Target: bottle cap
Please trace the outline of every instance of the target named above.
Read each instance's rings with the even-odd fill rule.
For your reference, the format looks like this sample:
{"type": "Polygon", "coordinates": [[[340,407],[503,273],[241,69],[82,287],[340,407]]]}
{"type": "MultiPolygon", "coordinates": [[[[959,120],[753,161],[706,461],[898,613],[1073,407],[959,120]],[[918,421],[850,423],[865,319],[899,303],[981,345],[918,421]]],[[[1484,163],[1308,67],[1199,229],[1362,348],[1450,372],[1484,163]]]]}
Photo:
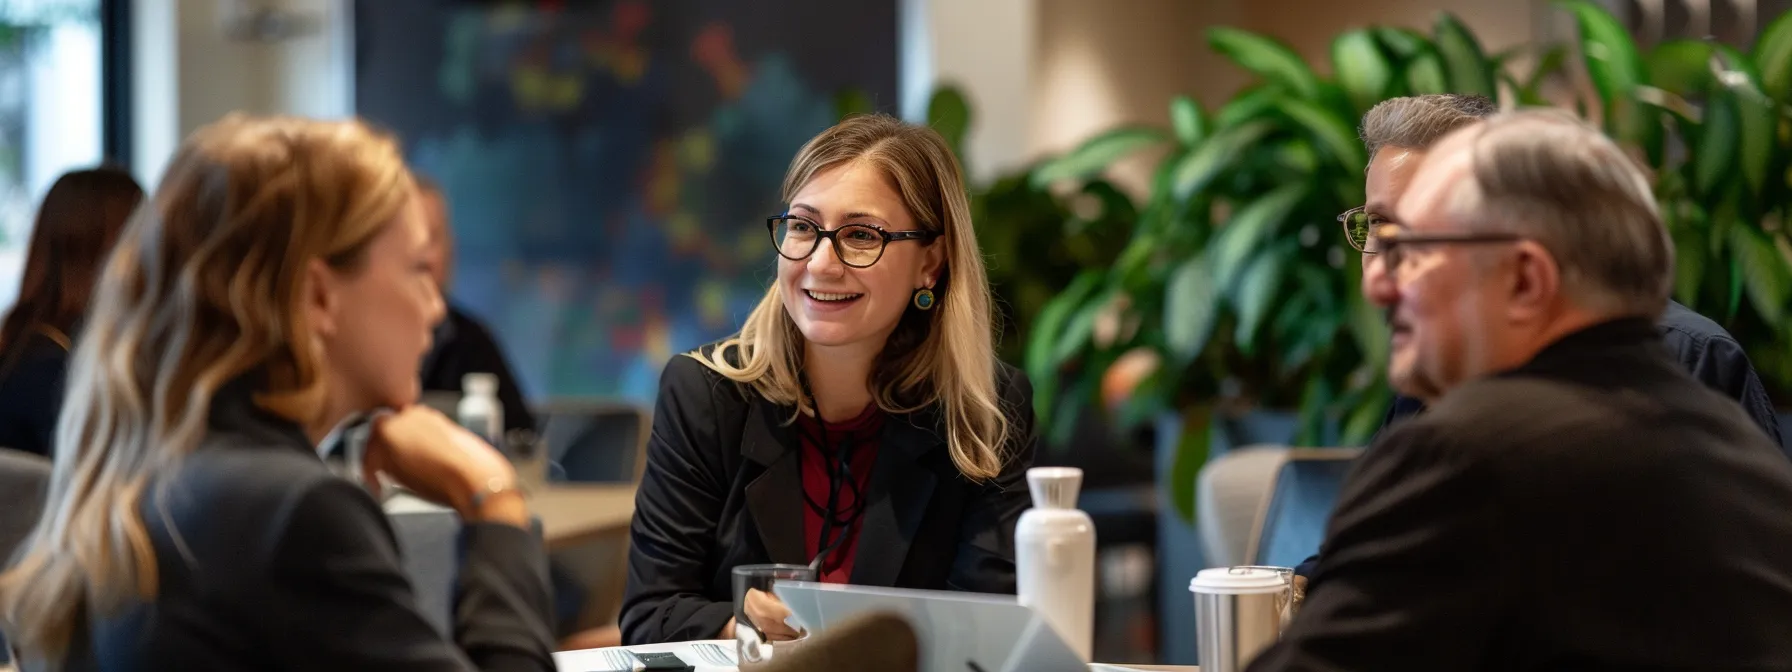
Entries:
{"type": "Polygon", "coordinates": [[[462,385],[467,395],[491,396],[495,395],[498,387],[498,379],[496,375],[491,373],[468,373],[463,376],[462,385]]]}
{"type": "Polygon", "coordinates": [[[1076,506],[1083,474],[1082,469],[1066,467],[1036,467],[1028,470],[1027,477],[1034,507],[1044,509],[1072,509],[1076,506]]]}

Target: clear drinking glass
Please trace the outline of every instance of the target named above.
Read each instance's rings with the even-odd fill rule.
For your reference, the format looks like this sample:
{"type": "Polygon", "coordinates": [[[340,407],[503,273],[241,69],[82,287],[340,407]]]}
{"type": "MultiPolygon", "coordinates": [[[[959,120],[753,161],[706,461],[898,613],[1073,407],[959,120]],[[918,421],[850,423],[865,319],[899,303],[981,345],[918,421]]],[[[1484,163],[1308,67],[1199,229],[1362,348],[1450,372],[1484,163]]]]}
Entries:
{"type": "Polygon", "coordinates": [[[547,487],[549,466],[548,447],[545,440],[532,431],[524,429],[516,429],[505,433],[502,446],[497,447],[511,462],[518,478],[518,485],[525,497],[531,497],[547,487]]]}
{"type": "Polygon", "coordinates": [[[801,565],[779,564],[740,565],[733,569],[733,585],[735,632],[737,647],[737,660],[741,665],[768,662],[773,658],[773,644],[752,621],[745,609],[749,590],[757,590],[774,596],[773,587],[780,581],[815,581],[818,575],[814,569],[801,565]]]}

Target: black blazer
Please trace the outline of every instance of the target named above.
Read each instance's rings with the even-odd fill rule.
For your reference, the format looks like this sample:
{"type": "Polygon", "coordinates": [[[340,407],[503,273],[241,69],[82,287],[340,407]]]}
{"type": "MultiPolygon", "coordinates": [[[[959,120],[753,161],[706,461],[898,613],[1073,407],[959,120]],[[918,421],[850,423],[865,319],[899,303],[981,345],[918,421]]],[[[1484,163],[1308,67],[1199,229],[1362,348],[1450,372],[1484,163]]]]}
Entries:
{"type": "MultiPolygon", "coordinates": [[[[808,564],[803,533],[802,483],[797,461],[799,441],[789,422],[795,409],[773,404],[684,355],[674,356],[662,373],[645,469],[632,524],[627,586],[621,619],[624,642],[634,644],[715,638],[732,615],[732,567],[768,562],[808,564]]],[[[960,475],[950,458],[938,416],[928,411],[886,420],[870,480],[851,581],[861,585],[1013,594],[1015,587],[1012,538],[1019,515],[1029,504],[1025,475],[1036,450],[1031,388],[1023,373],[1000,364],[999,387],[1010,421],[1009,462],[997,479],[979,484],[960,475]]]]}
{"type": "MultiPolygon", "coordinates": [[[[1733,336],[1712,320],[1674,301],[1670,301],[1656,327],[1671,356],[1691,375],[1711,388],[1736,401],[1770,439],[1792,458],[1792,446],[1784,445],[1779,427],[1777,411],[1745,352],[1733,336]]],[[[1397,422],[1423,411],[1423,403],[1410,397],[1396,396],[1384,421],[1383,431],[1397,422]]]]}
{"type": "Polygon", "coordinates": [[[1648,320],[1613,321],[1567,336],[1518,369],[1462,385],[1429,410],[1388,432],[1358,460],[1345,485],[1304,604],[1282,640],[1250,667],[1253,672],[1281,670],[1473,671],[1609,670],[1792,671],[1792,465],[1735,402],[1699,383],[1671,358],[1648,320]]]}
{"type": "Polygon", "coordinates": [[[203,444],[147,495],[140,509],[156,551],[158,586],[156,598],[110,615],[96,615],[66,662],[71,670],[505,670],[553,670],[550,599],[544,550],[529,531],[505,524],[475,523],[464,527],[451,641],[437,632],[421,613],[403,569],[393,531],[379,505],[361,486],[329,473],[299,428],[252,405],[246,384],[238,382],[220,392],[203,444]],[[157,505],[154,491],[167,485],[166,510],[157,505]]]}
{"type": "Polygon", "coordinates": [[[61,345],[42,335],[32,332],[16,362],[0,376],[0,448],[8,448],[53,458],[54,432],[62,401],[69,354],[61,345]]]}

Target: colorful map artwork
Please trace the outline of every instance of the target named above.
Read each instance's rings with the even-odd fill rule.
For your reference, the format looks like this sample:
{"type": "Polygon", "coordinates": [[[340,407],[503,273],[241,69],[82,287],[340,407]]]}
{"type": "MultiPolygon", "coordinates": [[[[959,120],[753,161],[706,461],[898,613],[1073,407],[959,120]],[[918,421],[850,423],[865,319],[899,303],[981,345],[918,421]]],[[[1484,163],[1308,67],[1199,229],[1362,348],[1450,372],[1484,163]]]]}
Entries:
{"type": "Polygon", "coordinates": [[[896,0],[837,2],[829,0],[635,0],[511,3],[468,0],[359,0],[355,9],[358,113],[400,135],[412,165],[444,186],[458,241],[451,302],[483,319],[494,330],[530,396],[620,396],[650,403],[661,367],[670,356],[732,333],[769,283],[776,263],[762,220],[778,208],[783,172],[800,145],[836,120],[834,95],[849,88],[867,91],[883,110],[893,109],[897,63],[896,0]]]}

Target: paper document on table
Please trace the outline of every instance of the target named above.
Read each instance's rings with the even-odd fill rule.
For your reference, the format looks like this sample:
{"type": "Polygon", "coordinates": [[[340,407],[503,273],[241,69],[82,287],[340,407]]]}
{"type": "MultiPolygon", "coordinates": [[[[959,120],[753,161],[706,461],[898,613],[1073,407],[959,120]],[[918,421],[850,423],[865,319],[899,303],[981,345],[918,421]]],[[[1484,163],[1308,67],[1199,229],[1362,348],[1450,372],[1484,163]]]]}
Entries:
{"type": "Polygon", "coordinates": [[[693,668],[694,672],[736,672],[735,643],[731,640],[713,640],[559,652],[554,654],[557,669],[561,672],[632,672],[645,669],[634,653],[672,653],[693,668]]]}

